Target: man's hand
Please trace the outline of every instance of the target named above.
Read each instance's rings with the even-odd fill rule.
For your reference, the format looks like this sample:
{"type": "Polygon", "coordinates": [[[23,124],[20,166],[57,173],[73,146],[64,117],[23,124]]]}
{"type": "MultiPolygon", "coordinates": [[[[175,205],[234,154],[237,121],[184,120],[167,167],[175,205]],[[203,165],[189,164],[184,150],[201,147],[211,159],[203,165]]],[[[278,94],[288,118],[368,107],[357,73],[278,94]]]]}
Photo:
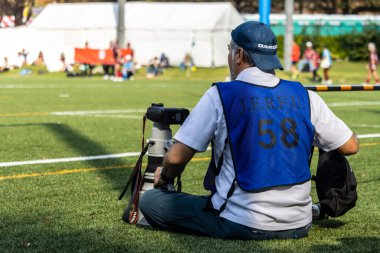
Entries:
{"type": "Polygon", "coordinates": [[[170,180],[164,179],[166,178],[162,176],[162,167],[157,167],[156,171],[154,173],[154,182],[153,184],[154,188],[163,188],[168,189],[168,185],[170,184],[173,185],[174,181],[175,180],[170,180]]]}
{"type": "Polygon", "coordinates": [[[168,182],[164,181],[161,177],[162,169],[162,167],[157,167],[157,168],[154,175],[154,188],[167,188],[168,186],[168,182]]]}
{"type": "Polygon", "coordinates": [[[168,184],[174,184],[174,178],[178,177],[183,171],[187,163],[189,162],[196,152],[195,150],[191,148],[180,142],[175,142],[165,156],[162,167],[157,167],[154,178],[154,188],[167,188],[168,184]],[[163,176],[162,173],[163,167],[165,168],[163,176]]]}

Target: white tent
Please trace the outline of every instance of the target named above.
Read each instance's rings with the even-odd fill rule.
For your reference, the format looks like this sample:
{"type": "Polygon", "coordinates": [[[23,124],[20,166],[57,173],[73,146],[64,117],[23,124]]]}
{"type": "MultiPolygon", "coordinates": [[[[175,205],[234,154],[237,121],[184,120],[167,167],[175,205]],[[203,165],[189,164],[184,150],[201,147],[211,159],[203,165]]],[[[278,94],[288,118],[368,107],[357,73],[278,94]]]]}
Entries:
{"type": "MultiPolygon", "coordinates": [[[[182,61],[186,53],[191,53],[197,66],[206,67],[227,65],[227,44],[230,38],[230,31],[244,20],[230,3],[174,3],[128,2],[125,6],[125,24],[126,30],[125,37],[131,44],[135,51],[135,57],[138,62],[145,64],[152,58],[164,53],[169,57],[171,64],[176,65],[182,61]]],[[[17,52],[24,48],[31,53],[28,57],[29,61],[35,60],[39,51],[43,51],[46,62],[50,69],[57,69],[59,65],[59,55],[64,52],[68,62],[72,62],[74,58],[74,47],[83,47],[87,40],[90,47],[102,49],[107,48],[110,41],[115,40],[116,36],[117,18],[118,12],[116,3],[70,3],[68,4],[49,4],[34,21],[29,27],[0,29],[0,60],[7,55],[11,63],[16,61],[17,52]]]]}

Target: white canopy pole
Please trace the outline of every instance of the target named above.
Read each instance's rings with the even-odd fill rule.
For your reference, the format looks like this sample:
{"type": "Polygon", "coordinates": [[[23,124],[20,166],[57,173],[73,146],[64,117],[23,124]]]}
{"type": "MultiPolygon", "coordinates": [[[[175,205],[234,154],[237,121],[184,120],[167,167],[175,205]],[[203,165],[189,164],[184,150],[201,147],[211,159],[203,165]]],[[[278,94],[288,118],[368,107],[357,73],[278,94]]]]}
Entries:
{"type": "Polygon", "coordinates": [[[294,4],[294,0],[285,0],[285,5],[286,23],[286,27],[284,39],[284,69],[288,72],[291,68],[291,56],[292,52],[293,34],[293,20],[294,4]]]}
{"type": "Polygon", "coordinates": [[[118,0],[118,15],[117,34],[117,39],[120,48],[124,47],[124,41],[125,25],[124,12],[125,4],[127,0],[118,0]]]}

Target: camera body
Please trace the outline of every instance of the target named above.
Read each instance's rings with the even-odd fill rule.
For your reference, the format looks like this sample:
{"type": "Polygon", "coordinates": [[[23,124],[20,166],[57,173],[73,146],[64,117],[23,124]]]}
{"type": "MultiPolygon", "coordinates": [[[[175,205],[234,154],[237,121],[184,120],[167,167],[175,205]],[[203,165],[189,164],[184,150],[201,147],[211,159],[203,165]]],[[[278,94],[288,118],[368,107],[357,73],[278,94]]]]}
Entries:
{"type": "Polygon", "coordinates": [[[156,123],[169,124],[167,125],[178,124],[182,124],[185,120],[189,114],[189,110],[182,108],[165,108],[163,104],[161,103],[152,103],[152,104],[147,110],[147,111],[146,115],[148,119],[156,123]]]}

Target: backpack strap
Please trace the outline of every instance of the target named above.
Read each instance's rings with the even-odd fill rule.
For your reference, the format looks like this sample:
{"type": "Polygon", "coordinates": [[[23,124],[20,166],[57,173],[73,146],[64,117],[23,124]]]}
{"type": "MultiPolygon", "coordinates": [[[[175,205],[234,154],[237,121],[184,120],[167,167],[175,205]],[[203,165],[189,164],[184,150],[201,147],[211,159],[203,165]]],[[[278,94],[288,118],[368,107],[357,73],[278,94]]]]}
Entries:
{"type": "Polygon", "coordinates": [[[203,209],[204,211],[208,211],[212,212],[215,216],[218,216],[224,211],[227,204],[228,199],[232,196],[235,189],[236,181],[236,177],[232,182],[231,186],[227,194],[225,202],[223,203],[219,209],[215,209],[212,204],[212,201],[211,201],[213,194],[208,197],[206,205],[203,209]]]}
{"type": "Polygon", "coordinates": [[[223,150],[220,157],[219,158],[217,164],[215,164],[215,156],[214,141],[211,141],[211,144],[212,154],[210,163],[204,179],[204,188],[211,191],[211,195],[212,195],[216,192],[215,179],[219,174],[224,161],[224,154],[227,146],[228,140],[228,136],[225,140],[223,150]]]}
{"type": "Polygon", "coordinates": [[[231,186],[227,194],[226,199],[225,201],[219,209],[217,213],[218,215],[218,216],[224,211],[227,204],[229,198],[232,196],[235,189],[236,181],[236,177],[232,182],[231,186]]]}

